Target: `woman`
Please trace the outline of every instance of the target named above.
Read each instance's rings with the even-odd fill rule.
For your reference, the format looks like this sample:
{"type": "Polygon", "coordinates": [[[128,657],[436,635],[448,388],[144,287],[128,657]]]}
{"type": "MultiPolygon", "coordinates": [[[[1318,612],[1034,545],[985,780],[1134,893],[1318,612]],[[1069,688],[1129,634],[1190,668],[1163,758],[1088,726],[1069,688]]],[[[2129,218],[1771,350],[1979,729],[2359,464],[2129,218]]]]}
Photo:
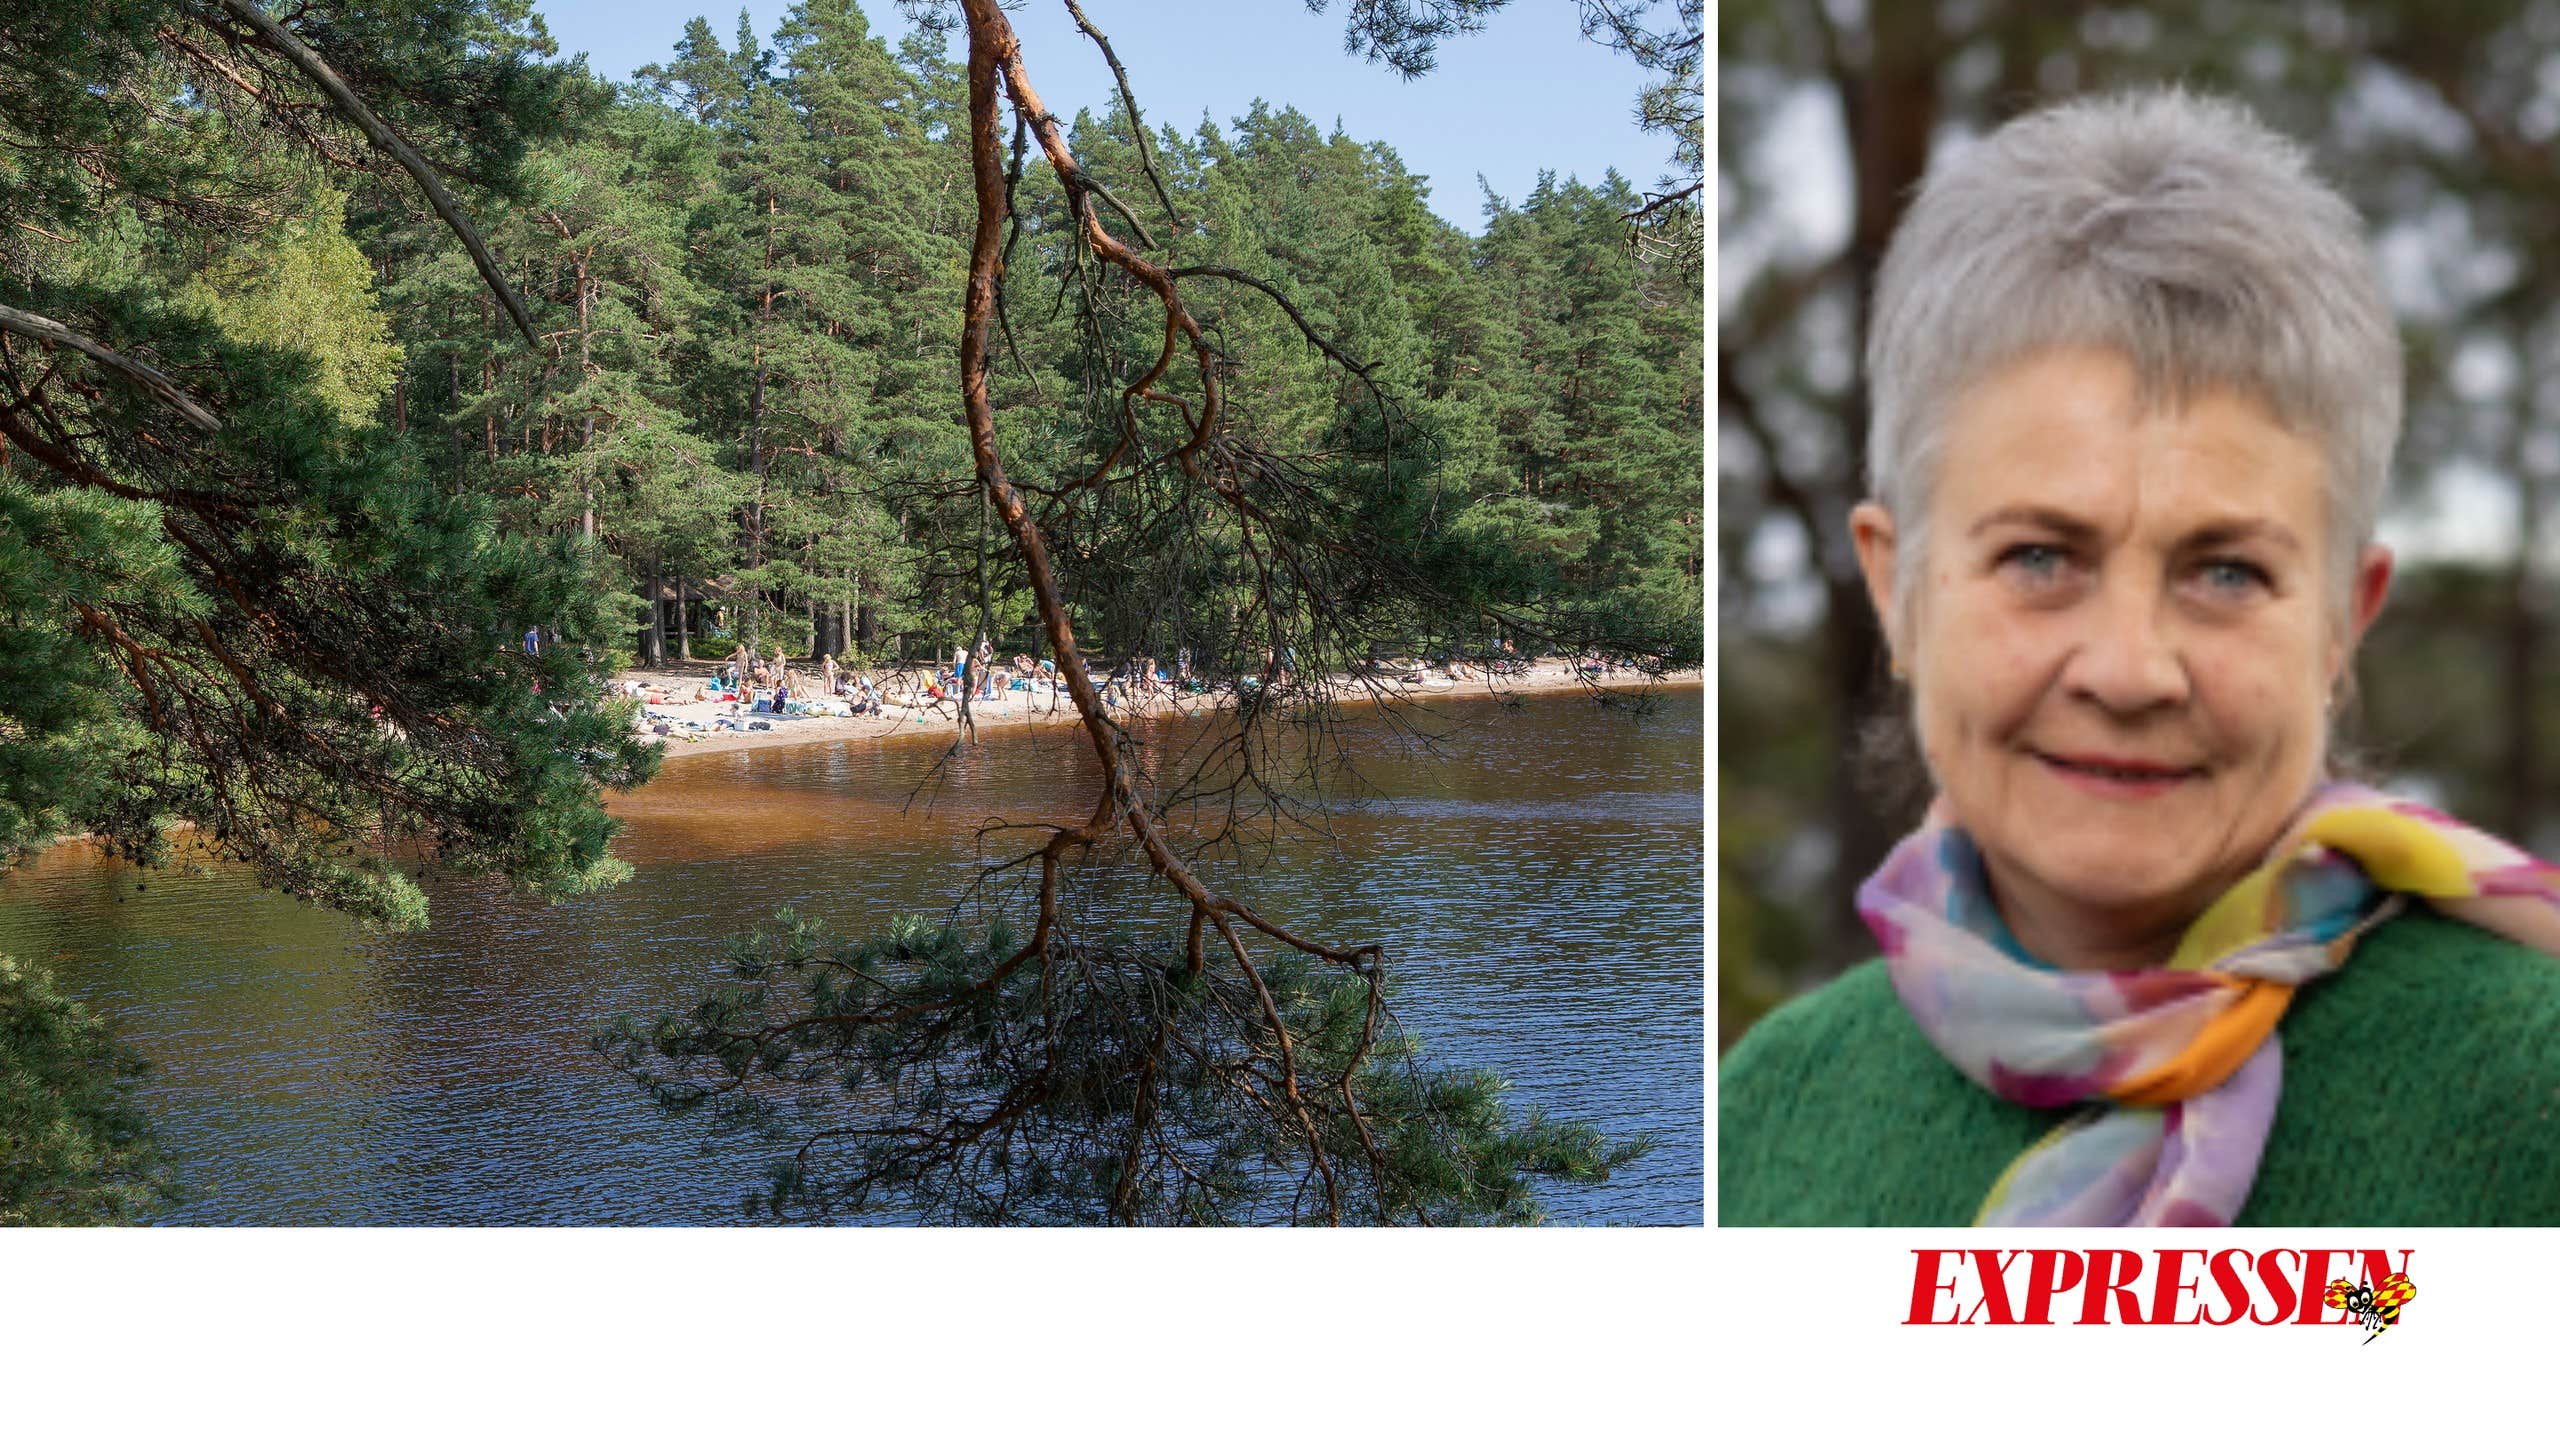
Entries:
{"type": "Polygon", "coordinates": [[[1853,514],[1852,533],[1937,798],[1925,821],[1863,886],[1859,907],[1885,954],[1767,1016],[1720,1065],[1719,1214],[1724,1223],[2155,1225],[2560,1223],[2560,871],[2452,819],[2333,778],[2328,727],[2355,648],[2385,598],[2392,558],[2371,537],[2401,410],[2399,342],[2351,209],[2309,174],[2299,153],[2232,106],[2172,92],[2074,103],[2018,120],[1931,174],[1887,253],[1870,334],[1872,500],[1853,514]]]}

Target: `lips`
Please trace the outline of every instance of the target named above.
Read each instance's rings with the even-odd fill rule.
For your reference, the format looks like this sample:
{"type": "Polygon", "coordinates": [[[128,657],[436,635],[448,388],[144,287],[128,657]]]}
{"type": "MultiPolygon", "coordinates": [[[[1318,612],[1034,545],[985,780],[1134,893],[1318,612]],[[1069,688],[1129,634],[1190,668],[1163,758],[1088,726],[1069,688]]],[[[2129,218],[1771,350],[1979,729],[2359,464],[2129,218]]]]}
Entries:
{"type": "Polygon", "coordinates": [[[2168,792],[2205,775],[2202,766],[2171,764],[2143,757],[2102,753],[2053,753],[2033,750],[2036,758],[2059,778],[2083,790],[2111,797],[2143,797],[2168,792]]]}

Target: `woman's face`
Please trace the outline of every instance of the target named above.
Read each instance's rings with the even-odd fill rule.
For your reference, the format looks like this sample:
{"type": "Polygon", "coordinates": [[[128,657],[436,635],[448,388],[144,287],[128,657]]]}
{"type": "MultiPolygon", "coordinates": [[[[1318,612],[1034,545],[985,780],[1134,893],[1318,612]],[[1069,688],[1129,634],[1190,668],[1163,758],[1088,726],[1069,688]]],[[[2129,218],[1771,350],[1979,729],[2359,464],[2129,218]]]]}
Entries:
{"type": "MultiPolygon", "coordinates": [[[[2139,409],[2132,366],[2112,350],[2049,349],[2006,367],[1971,388],[1948,419],[1923,562],[1905,623],[1886,622],[1894,651],[1913,685],[1922,748],[1945,803],[1982,850],[1999,903],[2023,943],[2055,963],[2158,960],[2205,905],[2259,861],[2323,769],[2327,702],[2388,583],[2390,556],[2377,546],[2360,556],[2347,623],[2332,618],[2323,457],[2315,444],[2279,426],[2259,402],[2232,391],[2203,392],[2181,408],[2139,409]]],[[[1854,518],[1860,553],[1879,612],[1890,616],[1896,555],[1890,518],[1870,504],[1854,518]]]]}

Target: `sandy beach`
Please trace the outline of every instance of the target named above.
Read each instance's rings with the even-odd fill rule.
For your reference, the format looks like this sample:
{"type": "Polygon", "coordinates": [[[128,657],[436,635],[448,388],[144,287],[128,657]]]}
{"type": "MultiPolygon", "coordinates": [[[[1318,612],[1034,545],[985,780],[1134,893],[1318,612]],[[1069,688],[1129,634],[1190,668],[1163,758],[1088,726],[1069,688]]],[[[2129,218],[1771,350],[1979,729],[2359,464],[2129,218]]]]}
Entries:
{"type": "MultiPolygon", "coordinates": [[[[890,708],[885,715],[849,718],[756,714],[735,703],[646,703],[641,723],[665,722],[674,732],[660,741],[669,763],[693,756],[843,740],[888,740],[901,736],[949,738],[960,728],[955,704],[919,709],[890,708]],[[769,729],[713,728],[724,720],[734,725],[769,724],[769,729]]],[[[1597,689],[1629,694],[1694,687],[1702,683],[1702,670],[1675,671],[1655,680],[1633,669],[1613,668],[1595,679],[1577,674],[1568,660],[1536,660],[1518,673],[1491,675],[1475,672],[1455,681],[1437,669],[1420,685],[1389,677],[1366,683],[1345,678],[1335,680],[1335,698],[1344,703],[1376,703],[1379,689],[1424,703],[1597,689]]],[[[981,734],[1077,723],[1077,715],[1068,696],[1008,690],[999,700],[978,702],[972,713],[981,734]]],[[[1122,703],[1113,712],[1138,718],[1203,714],[1234,702],[1231,690],[1202,694],[1160,694],[1122,703]]],[[[634,681],[677,695],[691,695],[720,666],[707,662],[621,673],[616,684],[634,681]]],[[[813,672],[794,666],[794,683],[813,682],[813,672]]]]}

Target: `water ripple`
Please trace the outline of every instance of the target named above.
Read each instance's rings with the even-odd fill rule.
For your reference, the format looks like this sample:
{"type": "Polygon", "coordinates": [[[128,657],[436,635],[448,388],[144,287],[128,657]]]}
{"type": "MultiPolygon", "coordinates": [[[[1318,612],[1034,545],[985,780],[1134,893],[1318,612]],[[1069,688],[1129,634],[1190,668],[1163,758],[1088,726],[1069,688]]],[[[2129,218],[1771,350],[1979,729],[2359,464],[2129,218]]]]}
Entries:
{"type": "MultiPolygon", "coordinates": [[[[553,908],[481,882],[431,880],[436,923],[428,933],[390,939],[253,889],[236,869],[144,876],[65,847],[0,880],[0,951],[45,957],[66,989],[112,1017],[158,1067],[146,1097],[195,1195],[175,1221],[206,1224],[692,1224],[737,1222],[759,1166],[752,1154],[705,1151],[691,1130],[664,1122],[587,1050],[587,1034],[612,1015],[676,1007],[721,973],[721,942],[786,903],[847,929],[946,906],[968,873],[969,835],[986,816],[1052,813],[1091,779],[1089,752],[1046,738],[992,743],[911,805],[939,750],[923,745],[770,750],[684,763],[618,805],[636,878],[619,889],[553,908]]],[[[1300,928],[1386,942],[1402,1019],[1438,1062],[1496,1067],[1514,1084],[1513,1101],[1660,1143],[1603,1188],[1546,1187],[1555,1222],[1693,1224],[1702,1221],[1704,1025],[1702,705],[1692,693],[1639,720],[1571,700],[1477,707],[1435,745],[1371,731],[1353,745],[1371,795],[1336,808],[1332,844],[1302,843],[1221,872],[1246,892],[1282,896],[1300,928]]]]}

